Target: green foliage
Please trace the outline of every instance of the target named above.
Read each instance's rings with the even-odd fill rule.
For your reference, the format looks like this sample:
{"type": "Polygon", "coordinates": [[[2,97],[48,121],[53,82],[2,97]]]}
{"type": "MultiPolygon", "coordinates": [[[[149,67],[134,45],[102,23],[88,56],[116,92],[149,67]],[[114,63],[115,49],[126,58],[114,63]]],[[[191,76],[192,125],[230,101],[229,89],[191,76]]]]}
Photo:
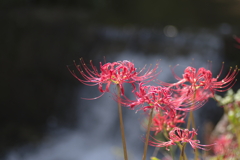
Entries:
{"type": "Polygon", "coordinates": [[[232,89],[228,91],[224,97],[223,97],[216,95],[215,97],[220,105],[224,107],[225,113],[227,114],[230,125],[229,124],[228,129],[232,130],[233,128],[239,130],[240,130],[240,88],[235,94],[234,91],[232,89]]]}
{"type": "Polygon", "coordinates": [[[227,117],[227,130],[221,134],[224,135],[228,135],[228,137],[232,137],[230,139],[231,143],[227,144],[228,143],[224,143],[226,144],[225,148],[223,148],[222,154],[217,155],[211,158],[210,160],[222,160],[224,156],[225,157],[227,157],[223,159],[230,159],[235,160],[237,156],[238,157],[239,157],[240,131],[240,89],[235,93],[232,89],[228,91],[224,97],[218,96],[220,95],[215,95],[215,97],[221,107],[222,106],[224,109],[225,114],[227,117]]]}

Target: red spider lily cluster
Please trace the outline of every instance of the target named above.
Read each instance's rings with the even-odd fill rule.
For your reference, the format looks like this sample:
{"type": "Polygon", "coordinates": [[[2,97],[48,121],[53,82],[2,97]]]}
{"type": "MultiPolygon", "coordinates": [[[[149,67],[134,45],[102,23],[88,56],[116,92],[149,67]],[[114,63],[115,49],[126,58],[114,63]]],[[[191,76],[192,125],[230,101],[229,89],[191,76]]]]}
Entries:
{"type": "Polygon", "coordinates": [[[214,97],[215,92],[221,92],[226,91],[232,87],[235,83],[235,78],[239,71],[237,67],[234,69],[230,68],[229,72],[223,79],[219,80],[223,69],[223,64],[219,74],[215,77],[212,76],[212,72],[208,69],[202,68],[197,69],[190,66],[187,67],[180,78],[174,71],[175,66],[172,68],[172,72],[177,81],[176,83],[168,83],[157,80],[157,76],[161,73],[158,70],[158,63],[153,67],[146,68],[146,66],[142,69],[138,71],[132,62],[126,60],[102,64],[100,61],[99,72],[96,66],[90,61],[89,68],[86,64],[81,58],[79,66],[74,62],[75,65],[80,74],[80,78],[75,72],[70,70],[73,76],[79,80],[82,83],[86,85],[93,86],[98,85],[99,91],[103,93],[110,92],[109,88],[111,84],[119,85],[121,92],[121,98],[120,103],[124,106],[128,107],[133,110],[142,110],[145,112],[152,110],[153,114],[150,130],[155,132],[155,135],[163,131],[168,133],[165,137],[169,140],[165,142],[153,138],[153,140],[149,141],[149,145],[157,147],[165,147],[167,148],[178,143],[189,143],[193,149],[199,148],[200,149],[207,150],[213,145],[201,145],[199,140],[193,138],[198,134],[194,128],[192,130],[179,128],[179,125],[185,123],[185,118],[188,112],[202,107],[208,100],[210,98],[214,97]],[[131,100],[125,96],[123,84],[125,83],[130,83],[133,87],[133,92],[135,99],[131,100]],[[147,83],[154,80],[157,86],[147,85],[147,83]]]}

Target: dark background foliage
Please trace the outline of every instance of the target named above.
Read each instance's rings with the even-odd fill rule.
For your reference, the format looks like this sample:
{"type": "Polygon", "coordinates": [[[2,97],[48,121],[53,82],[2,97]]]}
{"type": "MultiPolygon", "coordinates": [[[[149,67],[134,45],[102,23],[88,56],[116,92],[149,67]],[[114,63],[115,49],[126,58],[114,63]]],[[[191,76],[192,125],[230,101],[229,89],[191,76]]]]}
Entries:
{"type": "MultiPolygon", "coordinates": [[[[1,127],[0,132],[0,153],[2,154],[9,148],[32,141],[36,142],[40,141],[42,136],[49,130],[53,130],[59,126],[64,126],[70,128],[75,128],[77,121],[76,107],[74,104],[77,92],[76,88],[79,84],[70,74],[66,65],[73,65],[72,60],[82,57],[86,59],[92,59],[96,57],[110,56],[111,51],[120,51],[127,48],[125,44],[119,44],[113,48],[108,47],[111,42],[107,41],[99,34],[102,28],[106,26],[112,26],[122,28],[127,27],[131,27],[139,29],[144,28],[157,29],[169,24],[177,26],[181,30],[189,27],[196,31],[200,28],[208,28],[214,30],[220,25],[224,23],[229,25],[233,28],[234,34],[239,35],[240,17],[240,1],[236,0],[203,0],[199,1],[181,0],[151,0],[147,1],[141,0],[88,0],[84,1],[78,0],[0,0],[0,9],[0,62],[1,68],[0,91],[1,102],[0,123],[1,127]]],[[[234,65],[239,64],[240,51],[234,47],[235,41],[232,34],[227,34],[222,36],[224,43],[224,51],[225,61],[230,65],[234,65]]],[[[137,43],[137,40],[133,40],[135,47],[129,49],[134,50],[142,50],[146,53],[151,52],[153,48],[150,46],[143,47],[137,43]]]]}

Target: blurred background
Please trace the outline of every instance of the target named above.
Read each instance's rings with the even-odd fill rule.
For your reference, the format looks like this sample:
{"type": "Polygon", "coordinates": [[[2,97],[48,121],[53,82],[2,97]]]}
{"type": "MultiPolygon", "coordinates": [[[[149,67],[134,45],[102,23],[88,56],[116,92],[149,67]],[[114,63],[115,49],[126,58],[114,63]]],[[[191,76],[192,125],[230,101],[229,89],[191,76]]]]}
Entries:
{"type": "MultiPolygon", "coordinates": [[[[207,60],[213,61],[212,69],[215,76],[221,68],[222,61],[226,62],[223,74],[227,73],[229,67],[240,64],[240,50],[236,48],[236,42],[233,36],[240,36],[240,0],[203,0],[199,1],[181,0],[151,0],[147,1],[139,0],[16,0],[0,0],[0,46],[1,50],[0,54],[1,76],[0,83],[1,87],[0,138],[0,159],[5,160],[72,160],[95,159],[114,160],[122,159],[121,150],[121,142],[119,130],[116,103],[112,100],[111,96],[106,94],[102,98],[92,101],[84,100],[80,97],[91,98],[100,95],[98,89],[94,87],[84,86],[71,75],[66,66],[74,69],[73,61],[83,57],[87,63],[91,58],[95,66],[104,61],[104,55],[107,62],[122,60],[131,60],[140,68],[145,64],[155,64],[157,59],[162,59],[160,65],[163,71],[159,78],[164,81],[174,81],[168,66],[180,65],[176,72],[180,76],[186,66],[193,64],[197,67],[202,66],[208,66],[207,60]]],[[[142,113],[135,114],[134,112],[124,108],[124,120],[126,124],[127,144],[129,148],[130,159],[140,159],[142,155],[143,143],[140,137],[144,132],[140,125],[142,113]]],[[[212,101],[196,113],[199,131],[203,128],[202,122],[211,121],[214,126],[221,116],[222,110],[212,101]]],[[[236,91],[239,87],[239,82],[233,87],[236,91]]],[[[153,150],[150,146],[149,157],[153,150]]]]}

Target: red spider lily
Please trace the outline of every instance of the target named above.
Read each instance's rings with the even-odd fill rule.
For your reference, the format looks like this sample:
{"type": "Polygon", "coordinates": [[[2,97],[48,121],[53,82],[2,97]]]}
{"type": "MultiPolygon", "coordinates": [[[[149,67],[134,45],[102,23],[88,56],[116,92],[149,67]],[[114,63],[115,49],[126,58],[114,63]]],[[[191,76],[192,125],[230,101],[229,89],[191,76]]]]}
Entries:
{"type": "Polygon", "coordinates": [[[127,60],[104,64],[103,66],[101,62],[100,63],[100,71],[99,73],[97,69],[93,64],[91,60],[90,63],[90,67],[88,67],[85,63],[81,57],[80,61],[80,65],[78,65],[74,62],[75,65],[80,74],[83,78],[82,79],[77,76],[75,72],[69,69],[73,76],[79,80],[82,83],[86,85],[93,86],[98,85],[99,87],[99,91],[103,93],[108,92],[109,92],[109,88],[112,83],[120,85],[121,93],[123,96],[124,92],[123,83],[128,83],[132,84],[134,88],[136,88],[135,87],[134,83],[138,81],[146,81],[144,82],[150,81],[156,77],[159,73],[160,72],[156,72],[157,68],[158,68],[158,64],[153,68],[149,67],[149,69],[144,73],[143,73],[146,67],[145,65],[139,72],[136,68],[135,68],[133,63],[127,60]],[[105,89],[103,89],[103,84],[107,84],[106,85],[105,89]]]}
{"type": "Polygon", "coordinates": [[[184,143],[189,143],[193,149],[200,148],[198,149],[207,150],[211,149],[205,147],[210,147],[216,144],[205,145],[201,145],[199,140],[193,140],[194,136],[198,134],[197,133],[194,128],[192,131],[190,131],[187,129],[181,129],[177,127],[174,127],[169,133],[169,141],[167,142],[163,142],[158,140],[154,138],[152,138],[156,141],[149,141],[149,145],[157,147],[166,147],[167,150],[169,146],[174,145],[179,142],[184,143]]]}
{"type": "Polygon", "coordinates": [[[218,80],[221,75],[221,74],[223,70],[224,64],[223,62],[220,72],[216,78],[213,78],[212,76],[212,72],[209,70],[203,69],[205,68],[200,68],[199,71],[200,71],[200,75],[196,77],[199,77],[199,79],[197,79],[195,83],[192,83],[196,89],[200,87],[203,87],[204,90],[209,90],[212,94],[213,96],[215,91],[222,92],[224,92],[231,88],[235,83],[236,82],[235,79],[239,71],[238,67],[236,65],[236,67],[232,72],[232,67],[230,67],[230,69],[227,75],[221,80],[220,81],[218,80]]]}
{"type": "Polygon", "coordinates": [[[214,150],[215,155],[221,155],[225,157],[223,158],[228,158],[235,157],[235,155],[234,150],[237,149],[238,145],[238,143],[233,139],[234,138],[230,135],[225,134],[227,135],[222,135],[220,136],[216,139],[215,140],[216,145],[213,147],[213,152],[214,150]]]}
{"type": "MultiPolygon", "coordinates": [[[[231,66],[230,69],[227,75],[222,80],[218,80],[222,73],[224,64],[224,62],[221,69],[217,77],[215,78],[212,77],[212,73],[211,71],[204,68],[199,68],[197,71],[196,68],[190,67],[190,66],[185,69],[183,76],[183,78],[179,78],[174,71],[174,68],[172,68],[172,72],[175,78],[180,81],[172,84],[169,83],[161,82],[160,83],[166,86],[173,87],[175,87],[177,91],[180,88],[188,86],[188,90],[185,90],[187,94],[187,95],[195,93],[199,88],[201,88],[211,93],[207,95],[211,97],[213,96],[215,91],[222,92],[224,92],[231,88],[235,83],[236,81],[235,79],[239,71],[238,67],[237,67],[233,70],[231,66]]],[[[204,97],[207,98],[209,97],[204,97]]]]}
{"type": "Polygon", "coordinates": [[[199,108],[204,104],[205,104],[205,101],[200,101],[200,98],[198,99],[199,101],[194,101],[190,99],[190,97],[183,94],[179,92],[176,92],[176,90],[172,91],[172,89],[168,87],[156,86],[149,86],[151,85],[144,86],[142,82],[139,85],[139,91],[135,92],[135,94],[136,100],[122,99],[121,103],[126,106],[128,106],[132,109],[134,109],[137,107],[141,108],[136,111],[141,110],[145,111],[151,109],[153,109],[158,112],[161,110],[164,111],[164,114],[171,115],[173,118],[175,115],[175,110],[184,111],[188,111],[199,108]]]}
{"type": "Polygon", "coordinates": [[[167,114],[169,114],[173,116],[175,116],[174,111],[172,110],[177,109],[176,103],[177,104],[181,106],[181,102],[182,102],[186,99],[182,98],[178,98],[178,99],[172,97],[170,88],[159,86],[149,86],[151,85],[144,86],[143,83],[140,83],[139,86],[139,91],[137,92],[135,92],[136,100],[132,101],[133,100],[122,100],[122,103],[127,106],[130,106],[131,109],[133,109],[137,107],[141,107],[140,108],[139,110],[143,110],[145,111],[151,109],[153,109],[158,112],[161,110],[162,110],[166,112],[172,112],[167,114]]]}
{"type": "Polygon", "coordinates": [[[162,131],[164,129],[166,129],[168,131],[175,127],[179,124],[181,123],[185,123],[184,119],[186,115],[187,114],[181,113],[180,115],[180,113],[175,111],[175,112],[174,116],[169,115],[165,114],[163,115],[159,113],[158,112],[155,116],[154,114],[151,130],[154,131],[155,131],[155,135],[162,131]]]}

